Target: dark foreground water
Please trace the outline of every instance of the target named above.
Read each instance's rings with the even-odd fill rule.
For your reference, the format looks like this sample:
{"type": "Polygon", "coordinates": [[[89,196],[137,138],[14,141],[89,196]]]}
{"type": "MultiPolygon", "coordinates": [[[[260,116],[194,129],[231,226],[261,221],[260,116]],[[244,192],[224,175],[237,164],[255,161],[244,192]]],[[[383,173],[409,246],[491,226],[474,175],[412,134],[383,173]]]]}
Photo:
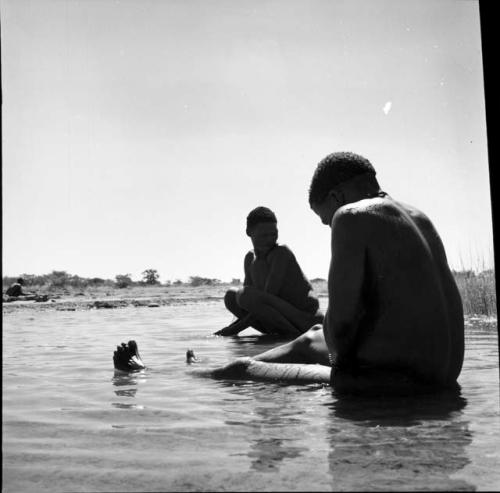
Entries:
{"type": "Polygon", "coordinates": [[[207,367],[223,364],[238,356],[255,354],[277,343],[250,335],[238,338],[215,338],[208,335],[230,322],[221,302],[200,302],[186,305],[68,312],[21,310],[3,315],[3,492],[42,491],[70,491],[337,490],[500,490],[500,445],[499,380],[496,320],[472,319],[467,321],[465,363],[460,379],[461,395],[390,399],[336,399],[327,386],[298,386],[267,383],[216,381],[195,376],[185,364],[185,350],[192,347],[207,367]],[[111,356],[117,343],[131,339],[138,340],[140,352],[149,369],[133,376],[115,376],[111,356]]]}

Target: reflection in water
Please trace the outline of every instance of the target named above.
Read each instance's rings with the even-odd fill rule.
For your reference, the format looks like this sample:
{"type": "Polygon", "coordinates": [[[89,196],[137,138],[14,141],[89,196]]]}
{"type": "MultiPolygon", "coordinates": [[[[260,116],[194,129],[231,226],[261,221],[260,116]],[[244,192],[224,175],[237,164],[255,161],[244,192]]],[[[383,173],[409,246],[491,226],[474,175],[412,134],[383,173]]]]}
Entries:
{"type": "Polygon", "coordinates": [[[279,469],[280,462],[287,458],[298,458],[306,449],[302,447],[297,447],[284,445],[284,440],[279,438],[263,438],[252,441],[251,450],[247,455],[252,459],[251,465],[251,469],[261,472],[277,472],[279,469]]]}
{"type": "MultiPolygon", "coordinates": [[[[300,457],[308,448],[293,446],[295,439],[283,438],[282,430],[290,427],[300,428],[302,423],[301,410],[297,407],[297,403],[292,397],[283,402],[276,400],[284,397],[280,384],[252,383],[253,418],[245,423],[254,429],[256,438],[251,441],[250,450],[247,455],[251,460],[251,469],[260,472],[278,472],[281,464],[286,459],[294,459],[300,457]]],[[[230,346],[231,351],[235,358],[249,356],[254,356],[289,340],[277,335],[251,335],[232,338],[230,346]]],[[[249,394],[248,384],[241,382],[227,382],[222,381],[221,385],[228,387],[232,393],[240,394],[243,389],[244,396],[249,394]]],[[[226,420],[226,425],[235,423],[226,420]]]]}
{"type": "Polygon", "coordinates": [[[371,488],[394,488],[411,485],[416,489],[432,484],[434,489],[473,489],[472,484],[450,477],[470,462],[465,449],[472,441],[468,420],[464,419],[463,409],[467,402],[457,391],[440,394],[401,398],[380,398],[342,397],[329,406],[332,414],[328,431],[330,446],[328,457],[329,469],[334,488],[341,488],[345,477],[349,477],[349,486],[355,489],[365,487],[368,483],[371,488]]]}
{"type": "Polygon", "coordinates": [[[461,395],[460,388],[439,393],[415,396],[397,397],[382,397],[374,398],[351,396],[341,396],[331,405],[336,417],[362,423],[367,426],[415,426],[426,420],[449,419],[455,411],[463,410],[467,402],[461,395]]]}
{"type": "Polygon", "coordinates": [[[277,384],[219,381],[220,385],[226,387],[231,393],[240,396],[251,396],[246,405],[251,405],[250,418],[243,421],[225,420],[226,425],[244,425],[252,430],[249,453],[245,454],[251,459],[250,469],[255,471],[277,473],[284,459],[294,459],[299,457],[309,449],[293,445],[297,437],[287,437],[283,434],[288,430],[299,429],[304,426],[305,422],[301,416],[303,410],[297,402],[293,394],[284,393],[281,385],[277,384]]]}
{"type": "MultiPolygon", "coordinates": [[[[112,384],[117,387],[125,387],[123,388],[119,388],[115,390],[115,395],[123,397],[129,397],[133,398],[136,394],[138,389],[138,382],[146,380],[145,375],[145,370],[139,371],[141,372],[126,373],[119,371],[115,371],[112,380],[112,384]]],[[[112,404],[117,407],[131,407],[122,403],[112,404]]]]}

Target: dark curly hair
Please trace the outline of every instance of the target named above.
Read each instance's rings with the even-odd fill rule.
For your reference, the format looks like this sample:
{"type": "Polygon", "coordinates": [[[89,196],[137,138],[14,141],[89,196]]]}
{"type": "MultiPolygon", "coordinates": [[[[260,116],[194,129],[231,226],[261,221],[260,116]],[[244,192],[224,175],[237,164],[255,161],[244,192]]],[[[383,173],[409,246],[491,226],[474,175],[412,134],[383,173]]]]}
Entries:
{"type": "Polygon", "coordinates": [[[246,229],[248,234],[249,230],[259,223],[265,223],[263,222],[272,223],[277,223],[277,219],[273,211],[266,207],[260,206],[254,209],[248,214],[247,219],[247,225],[246,229]]]}
{"type": "Polygon", "coordinates": [[[339,184],[360,175],[365,174],[375,177],[376,172],[371,163],[366,158],[351,152],[336,152],[329,155],[319,162],[313,176],[309,190],[309,204],[321,204],[330,190],[339,184]]]}

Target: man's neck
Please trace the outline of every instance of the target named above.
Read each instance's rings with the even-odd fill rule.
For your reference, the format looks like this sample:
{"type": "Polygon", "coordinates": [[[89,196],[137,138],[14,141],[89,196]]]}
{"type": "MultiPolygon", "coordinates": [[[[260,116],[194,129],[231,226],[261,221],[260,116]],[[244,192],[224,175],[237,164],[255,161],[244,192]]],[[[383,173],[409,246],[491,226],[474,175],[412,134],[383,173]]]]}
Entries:
{"type": "Polygon", "coordinates": [[[342,188],[342,192],[344,196],[345,203],[351,203],[359,201],[364,199],[388,195],[382,191],[378,185],[360,180],[361,181],[351,180],[350,182],[346,182],[342,188]]]}
{"type": "Polygon", "coordinates": [[[259,250],[254,248],[254,252],[257,258],[261,259],[265,258],[276,248],[277,244],[276,242],[270,249],[264,250],[259,250]]]}

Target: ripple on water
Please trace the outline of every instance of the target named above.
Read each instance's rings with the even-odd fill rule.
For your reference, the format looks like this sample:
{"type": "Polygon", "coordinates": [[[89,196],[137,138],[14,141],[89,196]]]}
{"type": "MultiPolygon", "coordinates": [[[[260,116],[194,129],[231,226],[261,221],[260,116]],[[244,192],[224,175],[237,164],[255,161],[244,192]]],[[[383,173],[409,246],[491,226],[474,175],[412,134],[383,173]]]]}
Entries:
{"type": "Polygon", "coordinates": [[[328,386],[299,386],[252,382],[217,381],[193,376],[185,361],[185,351],[192,347],[204,366],[218,366],[237,356],[256,354],[279,343],[275,340],[255,337],[251,332],[240,338],[217,338],[209,335],[230,321],[221,302],[161,307],[151,310],[132,308],[68,312],[12,313],[4,315],[3,356],[3,482],[5,491],[223,490],[307,490],[382,489],[492,489],[499,485],[497,443],[500,436],[498,408],[498,366],[496,322],[468,319],[464,368],[460,377],[461,395],[445,398],[429,398],[389,400],[335,399],[328,386]],[[111,355],[119,342],[135,339],[148,369],[132,375],[114,374],[111,355]]]}

